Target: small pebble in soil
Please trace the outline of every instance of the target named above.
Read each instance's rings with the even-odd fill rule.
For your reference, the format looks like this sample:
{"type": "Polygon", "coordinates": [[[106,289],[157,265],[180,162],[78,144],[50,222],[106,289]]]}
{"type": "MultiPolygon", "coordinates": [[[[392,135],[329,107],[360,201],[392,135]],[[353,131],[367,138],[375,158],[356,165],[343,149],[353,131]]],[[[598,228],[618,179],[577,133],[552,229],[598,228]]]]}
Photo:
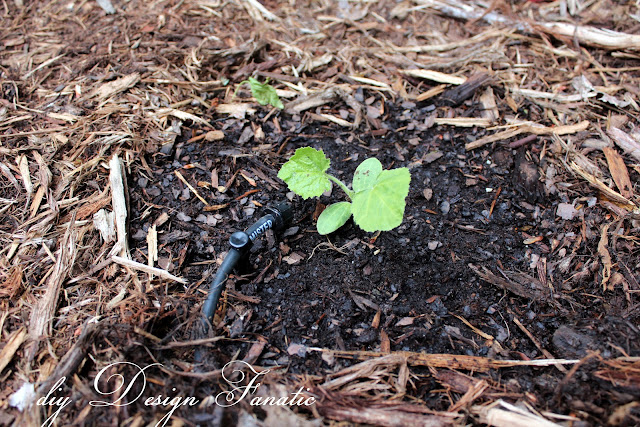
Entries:
{"type": "Polygon", "coordinates": [[[192,219],[191,217],[187,215],[182,212],[178,212],[178,213],[176,216],[178,220],[186,222],[190,222],[192,219]]]}
{"type": "Polygon", "coordinates": [[[347,299],[349,300],[345,300],[341,307],[341,311],[345,313],[350,313],[353,309],[353,303],[351,299],[347,299]]]}
{"type": "Polygon", "coordinates": [[[429,304],[429,307],[436,315],[441,316],[445,316],[448,312],[447,308],[446,308],[441,299],[442,298],[436,298],[434,301],[429,304]]]}
{"type": "Polygon", "coordinates": [[[593,338],[587,335],[578,332],[572,328],[562,324],[555,332],[552,338],[552,341],[556,349],[562,357],[583,357],[587,354],[587,350],[594,350],[596,347],[593,338]]]}
{"type": "Polygon", "coordinates": [[[164,257],[160,257],[157,262],[158,262],[158,266],[163,269],[168,271],[172,271],[174,269],[174,265],[169,259],[169,258],[164,257]]]}
{"type": "Polygon", "coordinates": [[[277,358],[276,365],[279,366],[285,366],[289,364],[289,357],[285,356],[283,356],[278,359],[277,358]]]}
{"type": "MultiPolygon", "coordinates": [[[[447,189],[447,195],[453,197],[460,194],[461,189],[460,188],[457,184],[453,183],[450,183],[447,189]]],[[[459,200],[459,197],[456,199],[459,200]]]]}
{"type": "Polygon", "coordinates": [[[291,355],[295,355],[301,357],[305,357],[307,352],[307,347],[303,345],[295,343],[291,343],[287,349],[288,354],[291,355]]]}
{"type": "Polygon", "coordinates": [[[162,145],[160,152],[165,155],[170,155],[171,151],[173,150],[173,146],[174,146],[173,142],[169,142],[162,145]]]}
{"type": "Polygon", "coordinates": [[[147,190],[147,194],[152,197],[156,197],[163,193],[161,191],[158,187],[154,186],[152,187],[151,187],[147,190]]]}
{"type": "Polygon", "coordinates": [[[567,203],[559,203],[557,207],[556,214],[558,216],[564,220],[573,220],[578,213],[573,204],[567,203]]]}
{"type": "Polygon", "coordinates": [[[404,316],[408,315],[411,310],[411,306],[404,304],[400,305],[397,305],[393,307],[393,313],[398,316],[404,316]]]}
{"type": "Polygon", "coordinates": [[[283,234],[283,237],[289,237],[297,234],[301,227],[295,226],[286,229],[283,234]]]}
{"type": "Polygon", "coordinates": [[[145,240],[146,238],[146,234],[143,229],[139,229],[132,235],[132,239],[139,241],[145,240]]]}
{"type": "Polygon", "coordinates": [[[443,201],[440,206],[440,210],[444,215],[448,214],[450,210],[450,206],[451,206],[449,201],[443,201]]]}
{"type": "Polygon", "coordinates": [[[478,247],[477,246],[476,251],[481,257],[481,260],[486,261],[494,258],[494,254],[493,254],[482,248],[478,247]]]}
{"type": "Polygon", "coordinates": [[[426,188],[423,190],[423,194],[424,198],[428,201],[431,200],[431,199],[433,195],[433,190],[430,188],[426,188]]]}
{"type": "Polygon", "coordinates": [[[363,331],[356,337],[356,341],[362,344],[368,344],[372,343],[377,340],[378,334],[377,330],[376,330],[372,328],[368,328],[363,331]]]}

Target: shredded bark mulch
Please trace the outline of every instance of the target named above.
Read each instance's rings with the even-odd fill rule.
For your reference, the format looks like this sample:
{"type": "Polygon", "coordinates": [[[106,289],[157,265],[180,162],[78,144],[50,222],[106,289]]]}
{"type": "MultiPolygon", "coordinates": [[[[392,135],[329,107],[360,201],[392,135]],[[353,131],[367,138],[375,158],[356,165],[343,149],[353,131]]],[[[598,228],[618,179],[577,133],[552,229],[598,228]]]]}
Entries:
{"type": "Polygon", "coordinates": [[[640,10],[634,1],[588,0],[460,2],[455,0],[309,1],[206,0],[53,2],[10,0],[0,6],[0,425],[208,425],[269,426],[373,425],[388,426],[575,426],[640,424],[639,186],[640,168],[640,10]],[[366,233],[351,221],[328,237],[317,234],[315,222],[325,206],[345,198],[339,187],[317,199],[302,200],[276,174],[297,147],[321,148],[331,160],[330,172],[347,183],[362,160],[376,156],[385,168],[408,167],[412,177],[403,224],[388,232],[366,233]],[[229,236],[254,224],[270,205],[289,202],[295,214],[286,229],[261,236],[231,274],[207,335],[202,335],[201,310],[212,278],[230,250],[229,236]],[[245,81],[251,77],[274,87],[285,108],[260,104],[245,81]]]}

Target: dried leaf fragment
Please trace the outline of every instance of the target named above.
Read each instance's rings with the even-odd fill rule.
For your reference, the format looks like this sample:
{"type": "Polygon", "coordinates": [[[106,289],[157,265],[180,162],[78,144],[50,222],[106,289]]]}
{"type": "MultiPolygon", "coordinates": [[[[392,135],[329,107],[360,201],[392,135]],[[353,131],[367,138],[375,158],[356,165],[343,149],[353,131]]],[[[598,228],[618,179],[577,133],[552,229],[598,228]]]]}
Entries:
{"type": "Polygon", "coordinates": [[[210,131],[205,134],[205,139],[207,142],[211,142],[223,140],[225,135],[222,131],[218,130],[213,130],[215,131],[210,131]]]}
{"type": "MultiPolygon", "coordinates": [[[[17,295],[20,290],[22,286],[22,282],[23,272],[22,268],[18,264],[11,269],[11,273],[9,273],[4,281],[0,285],[0,297],[6,297],[13,298],[17,295]]],[[[2,370],[0,367],[0,372],[2,370]]]]}
{"type": "Polygon", "coordinates": [[[110,82],[102,84],[102,85],[91,92],[86,98],[92,98],[97,97],[101,101],[105,100],[112,96],[124,91],[134,86],[139,82],[141,76],[137,73],[134,73],[110,82]]]}
{"type": "Polygon", "coordinates": [[[304,258],[304,256],[297,252],[294,252],[290,255],[286,256],[281,259],[290,265],[294,265],[300,263],[304,258]]]}
{"type": "Polygon", "coordinates": [[[18,349],[26,339],[28,334],[25,327],[21,327],[21,328],[13,332],[9,337],[5,345],[0,353],[0,374],[3,370],[10,362],[18,349]]]}
{"type": "Polygon", "coordinates": [[[404,70],[400,70],[401,73],[408,75],[412,77],[420,78],[434,81],[440,83],[452,84],[457,85],[463,84],[467,80],[465,77],[461,77],[432,70],[412,69],[408,69],[404,70]]]}
{"type": "Polygon", "coordinates": [[[614,148],[604,146],[603,151],[607,160],[610,172],[617,187],[622,195],[627,198],[631,198],[633,195],[632,187],[629,176],[628,171],[622,158],[614,148]]]}
{"type": "Polygon", "coordinates": [[[623,205],[630,210],[637,208],[635,204],[628,199],[609,187],[603,182],[580,166],[573,160],[568,166],[579,175],[597,189],[602,192],[605,196],[611,200],[623,205]]]}
{"type": "Polygon", "coordinates": [[[603,290],[606,290],[607,283],[611,275],[612,262],[611,257],[607,248],[608,244],[608,231],[610,224],[605,224],[601,230],[601,237],[599,241],[597,249],[602,261],[603,267],[601,284],[603,285],[603,290]]]}
{"type": "Polygon", "coordinates": [[[607,132],[616,144],[628,155],[632,156],[638,161],[640,161],[640,143],[625,132],[618,128],[612,126],[607,132]]]}

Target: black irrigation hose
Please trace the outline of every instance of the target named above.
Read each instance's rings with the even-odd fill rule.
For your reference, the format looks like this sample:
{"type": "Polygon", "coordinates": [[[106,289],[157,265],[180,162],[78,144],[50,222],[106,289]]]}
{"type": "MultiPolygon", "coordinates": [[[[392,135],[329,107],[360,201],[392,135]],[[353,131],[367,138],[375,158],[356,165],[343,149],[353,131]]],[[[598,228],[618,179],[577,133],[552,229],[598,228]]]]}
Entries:
{"type": "MultiPolygon", "coordinates": [[[[229,241],[231,248],[217,272],[210,286],[207,298],[202,307],[202,316],[201,320],[203,337],[207,335],[222,292],[225,286],[225,282],[229,274],[237,263],[248,251],[255,240],[269,229],[276,231],[282,230],[291,219],[293,215],[292,209],[290,205],[286,203],[281,203],[276,206],[266,208],[267,214],[261,218],[254,224],[245,231],[240,231],[233,233],[230,237],[229,241]]],[[[196,351],[196,361],[201,362],[204,355],[202,351],[196,351]]]]}

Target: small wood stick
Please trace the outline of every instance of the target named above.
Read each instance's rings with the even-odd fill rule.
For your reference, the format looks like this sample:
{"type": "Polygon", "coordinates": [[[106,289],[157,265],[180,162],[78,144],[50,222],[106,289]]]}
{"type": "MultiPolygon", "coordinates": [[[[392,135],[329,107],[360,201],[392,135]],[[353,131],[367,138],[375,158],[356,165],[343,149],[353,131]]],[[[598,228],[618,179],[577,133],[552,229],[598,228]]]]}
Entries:
{"type": "Polygon", "coordinates": [[[124,179],[124,172],[122,162],[117,154],[112,157],[109,163],[110,170],[109,179],[111,187],[112,197],[112,207],[115,214],[115,218],[117,235],[117,245],[120,249],[119,255],[130,258],[127,234],[127,209],[124,179]]]}
{"type": "Polygon", "coordinates": [[[490,207],[489,214],[489,218],[491,217],[496,203],[499,196],[502,190],[502,187],[499,187],[495,195],[490,207]]]}
{"type": "Polygon", "coordinates": [[[167,271],[159,268],[153,267],[125,258],[117,256],[112,256],[112,260],[117,263],[123,266],[138,270],[161,277],[167,279],[176,281],[183,284],[188,284],[187,280],[173,275],[167,271]]]}
{"type": "MultiPolygon", "coordinates": [[[[550,359],[554,359],[553,355],[545,349],[544,349],[540,343],[524,326],[518,319],[515,315],[513,318],[514,323],[521,329],[521,331],[525,333],[538,349],[543,353],[546,358],[550,359]]],[[[563,366],[559,364],[556,364],[555,367],[563,373],[567,373],[567,369],[563,366]]]]}
{"type": "Polygon", "coordinates": [[[530,135],[525,137],[518,140],[512,142],[508,144],[508,147],[514,149],[525,145],[537,139],[538,135],[532,134],[530,135]]]}
{"type": "Polygon", "coordinates": [[[188,182],[181,173],[177,170],[173,172],[176,174],[175,175],[189,188],[199,200],[205,204],[205,206],[209,206],[208,202],[202,197],[199,194],[195,188],[190,184],[188,182]]]}
{"type": "MultiPolygon", "coordinates": [[[[150,268],[154,268],[154,264],[158,259],[157,233],[157,229],[155,224],[149,228],[146,238],[148,249],[148,265],[150,268]]],[[[153,279],[153,275],[151,273],[149,276],[149,282],[153,279]]],[[[147,287],[150,288],[150,282],[147,287]]]]}

